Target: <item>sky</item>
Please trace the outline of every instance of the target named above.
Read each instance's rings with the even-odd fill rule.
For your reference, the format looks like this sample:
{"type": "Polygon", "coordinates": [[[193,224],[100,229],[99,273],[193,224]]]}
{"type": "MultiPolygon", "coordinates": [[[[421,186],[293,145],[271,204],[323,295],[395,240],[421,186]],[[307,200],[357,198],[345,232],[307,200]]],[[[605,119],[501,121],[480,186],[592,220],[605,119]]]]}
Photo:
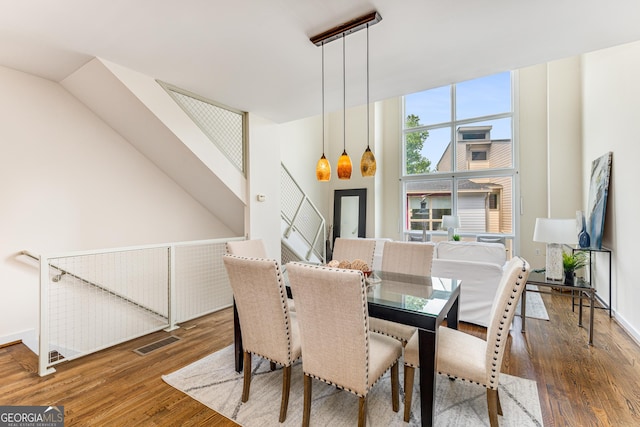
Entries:
{"type": "MultiPolygon", "coordinates": [[[[446,127],[429,130],[429,136],[424,144],[422,155],[431,160],[434,167],[451,140],[450,124],[451,120],[451,86],[445,86],[405,96],[405,115],[414,114],[420,118],[420,124],[426,126],[447,123],[446,127]]],[[[511,111],[511,90],[510,71],[456,84],[456,120],[463,120],[507,112],[511,111]]],[[[507,119],[474,121],[463,125],[492,125],[491,139],[511,139],[512,132],[511,119],[507,119]]]]}

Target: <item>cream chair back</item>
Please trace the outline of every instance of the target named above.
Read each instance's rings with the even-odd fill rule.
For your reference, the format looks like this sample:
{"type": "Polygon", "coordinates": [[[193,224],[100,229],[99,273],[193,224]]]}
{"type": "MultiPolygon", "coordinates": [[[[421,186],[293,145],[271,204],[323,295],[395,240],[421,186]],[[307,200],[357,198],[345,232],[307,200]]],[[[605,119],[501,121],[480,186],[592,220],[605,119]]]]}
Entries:
{"type": "Polygon", "coordinates": [[[258,355],[270,361],[272,371],[278,363],[283,366],[282,373],[283,382],[281,400],[279,422],[283,423],[286,419],[290,391],[292,363],[301,356],[301,347],[298,324],[288,307],[286,290],[278,261],[273,259],[240,257],[235,255],[224,255],[223,260],[232,288],[239,321],[244,352],[244,374],[243,389],[241,401],[245,402],[249,399],[252,370],[252,354],[258,355]]]}
{"type": "Polygon", "coordinates": [[[485,355],[487,368],[487,379],[485,385],[489,388],[498,389],[498,379],[500,371],[511,324],[515,314],[517,304],[525,288],[530,271],[530,266],[527,261],[515,255],[505,266],[504,272],[496,294],[491,312],[489,325],[487,329],[487,342],[485,355]]]}
{"type": "Polygon", "coordinates": [[[433,243],[391,241],[393,242],[385,242],[382,254],[382,270],[388,272],[400,273],[424,276],[430,276],[435,246],[433,243]]]}
{"type": "Polygon", "coordinates": [[[287,301],[287,295],[278,261],[273,259],[239,257],[234,255],[225,255],[223,259],[229,278],[233,293],[241,329],[244,350],[285,366],[289,365],[300,356],[300,348],[295,348],[293,335],[298,333],[297,327],[293,328],[287,301]]]}
{"type": "Polygon", "coordinates": [[[296,303],[303,353],[304,389],[303,426],[309,426],[312,396],[312,378],[337,386],[357,395],[359,399],[358,426],[366,426],[367,393],[390,368],[392,408],[396,413],[399,409],[398,359],[402,356],[402,345],[393,338],[369,331],[369,322],[366,285],[362,272],[355,270],[338,269],[295,263],[287,263],[289,281],[296,303]]]}
{"type": "MultiPolygon", "coordinates": [[[[498,381],[511,324],[514,316],[517,303],[526,285],[530,269],[528,262],[520,257],[514,257],[506,265],[493,303],[486,341],[458,330],[440,326],[438,332],[437,371],[452,378],[457,378],[484,386],[487,391],[487,404],[490,423],[491,427],[498,427],[498,415],[503,415],[498,392],[498,381]]],[[[419,339],[416,332],[406,344],[404,356],[405,362],[405,409],[404,419],[407,423],[410,418],[414,371],[419,365],[418,349],[419,339]]]]}
{"type": "Polygon", "coordinates": [[[359,395],[365,395],[368,389],[368,314],[366,292],[366,286],[363,275],[359,271],[310,266],[298,263],[288,263],[287,270],[290,284],[296,305],[304,354],[303,365],[304,372],[321,380],[347,388],[359,395]]]}
{"type": "Polygon", "coordinates": [[[332,259],[342,261],[346,260],[353,261],[356,259],[360,259],[366,262],[370,268],[373,266],[374,256],[376,244],[376,240],[372,239],[356,239],[336,238],[334,243],[332,259]]]}
{"type": "Polygon", "coordinates": [[[234,241],[230,241],[226,244],[228,254],[234,255],[255,258],[265,258],[267,257],[264,243],[262,239],[251,239],[253,240],[234,241]]]}

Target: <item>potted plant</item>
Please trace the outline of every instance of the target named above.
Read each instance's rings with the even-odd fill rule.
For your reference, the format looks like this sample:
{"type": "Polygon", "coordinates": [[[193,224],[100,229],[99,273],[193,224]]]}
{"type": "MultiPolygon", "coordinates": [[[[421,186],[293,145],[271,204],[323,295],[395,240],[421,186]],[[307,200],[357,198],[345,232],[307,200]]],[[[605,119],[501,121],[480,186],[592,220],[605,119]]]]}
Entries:
{"type": "Polygon", "coordinates": [[[588,261],[585,253],[578,251],[570,253],[568,252],[563,252],[563,266],[565,277],[565,284],[572,285],[574,284],[575,275],[575,271],[587,265],[588,261]]]}

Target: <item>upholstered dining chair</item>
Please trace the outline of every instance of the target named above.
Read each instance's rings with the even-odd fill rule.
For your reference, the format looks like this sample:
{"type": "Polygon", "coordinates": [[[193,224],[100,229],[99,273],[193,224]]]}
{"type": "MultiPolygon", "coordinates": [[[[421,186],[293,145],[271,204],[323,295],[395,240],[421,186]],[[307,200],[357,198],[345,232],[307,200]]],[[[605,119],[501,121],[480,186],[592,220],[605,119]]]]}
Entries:
{"type": "Polygon", "coordinates": [[[227,242],[227,252],[232,255],[236,255],[240,256],[256,258],[267,258],[266,250],[263,239],[249,239],[251,240],[231,241],[227,242]]]}
{"type": "MultiPolygon", "coordinates": [[[[506,266],[492,307],[489,325],[487,329],[487,339],[485,340],[457,330],[441,326],[438,331],[436,363],[438,372],[454,379],[460,379],[484,386],[487,390],[487,400],[490,423],[491,427],[498,427],[498,415],[503,415],[498,393],[499,377],[511,323],[515,314],[516,305],[525,287],[530,270],[529,262],[519,257],[513,257],[506,266]]],[[[418,346],[418,334],[415,333],[405,347],[404,358],[405,404],[404,421],[409,422],[415,369],[419,367],[418,346]]]]}
{"type": "MultiPolygon", "coordinates": [[[[432,243],[393,241],[384,242],[381,267],[382,271],[386,272],[407,274],[425,276],[430,276],[435,245],[432,243]]],[[[370,318],[370,330],[390,336],[399,340],[404,346],[416,331],[415,327],[410,326],[378,318],[370,318]]]]}
{"type": "MultiPolygon", "coordinates": [[[[250,240],[230,241],[226,244],[228,254],[252,258],[267,258],[266,248],[262,239],[248,239],[250,240]]],[[[289,310],[293,312],[295,309],[295,304],[293,299],[288,299],[289,310]]]]}
{"type": "Polygon", "coordinates": [[[287,295],[278,261],[273,259],[240,257],[233,255],[224,255],[223,260],[231,285],[239,319],[244,350],[244,379],[242,397],[242,402],[246,402],[249,397],[252,365],[251,360],[253,354],[269,360],[273,370],[276,363],[283,366],[283,382],[279,421],[284,422],[286,418],[291,380],[291,366],[301,355],[301,347],[298,325],[295,314],[290,312],[287,302],[287,295]]]}
{"type": "Polygon", "coordinates": [[[345,260],[352,261],[359,259],[365,261],[371,269],[373,265],[376,243],[376,239],[368,239],[358,238],[354,239],[336,238],[334,242],[332,259],[341,261],[345,260]]]}
{"type": "Polygon", "coordinates": [[[309,426],[311,411],[312,383],[313,378],[349,391],[359,397],[359,407],[358,426],[366,426],[366,405],[368,392],[385,373],[391,367],[392,408],[397,413],[399,409],[399,393],[398,360],[402,353],[402,345],[395,339],[369,331],[366,283],[361,271],[314,266],[293,262],[287,264],[288,279],[296,302],[303,353],[302,365],[304,373],[304,401],[303,426],[309,426]]]}

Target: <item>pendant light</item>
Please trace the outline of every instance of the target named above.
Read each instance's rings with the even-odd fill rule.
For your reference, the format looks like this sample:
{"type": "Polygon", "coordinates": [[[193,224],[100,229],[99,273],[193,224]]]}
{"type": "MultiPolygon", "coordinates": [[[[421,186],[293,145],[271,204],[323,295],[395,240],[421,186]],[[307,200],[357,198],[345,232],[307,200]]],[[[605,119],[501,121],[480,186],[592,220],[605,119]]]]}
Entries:
{"type": "Polygon", "coordinates": [[[361,175],[364,177],[372,177],[375,175],[377,167],[375,157],[369,146],[370,134],[370,125],[369,121],[370,117],[369,107],[370,103],[369,98],[369,25],[367,22],[366,31],[366,71],[367,75],[366,76],[367,98],[366,100],[367,104],[367,147],[362,156],[360,164],[361,175]]]}
{"type": "Polygon", "coordinates": [[[352,163],[350,158],[346,151],[346,78],[345,55],[345,36],[343,36],[343,109],[343,152],[338,161],[337,170],[338,178],[344,180],[350,179],[352,170],[352,163]]]}
{"type": "Polygon", "coordinates": [[[329,181],[331,176],[331,169],[330,164],[326,157],[324,152],[325,130],[325,112],[324,95],[325,91],[324,82],[324,43],[322,43],[322,157],[318,160],[316,168],[316,176],[318,181],[325,182],[329,181]]]}
{"type": "Polygon", "coordinates": [[[323,154],[316,166],[316,176],[319,181],[330,181],[330,166],[325,156],[324,151],[325,128],[324,121],[324,44],[342,38],[343,40],[343,152],[338,160],[337,171],[339,179],[350,179],[352,171],[352,162],[346,151],[346,77],[345,54],[345,40],[346,36],[365,28],[367,29],[367,148],[362,158],[361,165],[361,171],[364,176],[374,176],[376,168],[375,158],[369,147],[369,73],[368,30],[370,25],[374,25],[382,20],[381,16],[376,10],[367,14],[351,20],[310,38],[312,43],[323,48],[322,59],[322,83],[323,91],[322,95],[323,133],[323,154]]]}

